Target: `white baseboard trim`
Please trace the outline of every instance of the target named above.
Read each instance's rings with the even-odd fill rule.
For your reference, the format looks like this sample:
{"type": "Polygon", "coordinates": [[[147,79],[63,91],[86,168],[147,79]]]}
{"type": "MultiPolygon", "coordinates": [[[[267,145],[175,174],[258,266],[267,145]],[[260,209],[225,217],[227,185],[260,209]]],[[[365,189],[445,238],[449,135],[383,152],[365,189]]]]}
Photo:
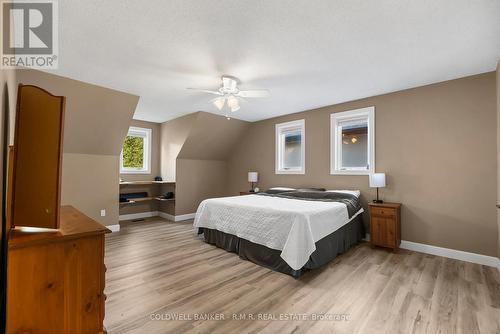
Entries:
{"type": "Polygon", "coordinates": [[[176,216],[159,211],[158,214],[161,217],[167,219],[171,221],[176,221],[174,222],[187,220],[191,219],[194,219],[195,215],[195,213],[182,215],[178,215],[176,216]]]}
{"type": "Polygon", "coordinates": [[[158,216],[158,211],[152,211],[150,212],[145,212],[130,214],[120,215],[119,217],[119,221],[128,220],[138,219],[143,218],[147,218],[151,217],[158,216]]]}
{"type": "Polygon", "coordinates": [[[480,254],[468,252],[446,248],[402,240],[400,247],[404,249],[435,255],[468,262],[489,266],[497,268],[500,270],[500,260],[496,257],[488,256],[480,254]]]}
{"type": "Polygon", "coordinates": [[[116,225],[111,225],[105,226],[110,230],[112,231],[110,232],[119,232],[120,230],[120,225],[118,224],[114,224],[116,225]]]}
{"type": "Polygon", "coordinates": [[[120,215],[119,217],[119,221],[146,218],[158,216],[169,220],[177,222],[178,221],[182,221],[192,219],[194,219],[195,215],[195,213],[173,216],[175,215],[168,214],[161,211],[153,211],[149,212],[144,212],[132,214],[120,215]]]}
{"type": "MultiPolygon", "coordinates": [[[[449,258],[473,263],[494,267],[500,271],[500,259],[496,257],[479,254],[452,249],[435,246],[403,240],[401,240],[400,248],[413,251],[449,258]]],[[[366,233],[365,241],[370,241],[370,235],[366,233]]]]}
{"type": "Polygon", "coordinates": [[[172,221],[175,221],[175,216],[170,214],[169,214],[159,211],[158,214],[159,217],[172,221]]]}
{"type": "Polygon", "coordinates": [[[196,213],[192,213],[188,214],[180,215],[175,216],[175,221],[181,221],[193,219],[195,218],[196,213]]]}

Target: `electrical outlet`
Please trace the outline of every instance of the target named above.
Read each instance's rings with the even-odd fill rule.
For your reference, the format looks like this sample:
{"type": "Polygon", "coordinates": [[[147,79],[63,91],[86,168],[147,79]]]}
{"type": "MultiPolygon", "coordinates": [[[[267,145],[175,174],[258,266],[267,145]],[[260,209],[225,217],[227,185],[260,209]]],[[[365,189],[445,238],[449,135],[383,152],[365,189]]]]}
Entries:
{"type": "Polygon", "coordinates": [[[100,212],[101,217],[107,216],[106,215],[106,210],[104,209],[103,208],[100,212]]]}

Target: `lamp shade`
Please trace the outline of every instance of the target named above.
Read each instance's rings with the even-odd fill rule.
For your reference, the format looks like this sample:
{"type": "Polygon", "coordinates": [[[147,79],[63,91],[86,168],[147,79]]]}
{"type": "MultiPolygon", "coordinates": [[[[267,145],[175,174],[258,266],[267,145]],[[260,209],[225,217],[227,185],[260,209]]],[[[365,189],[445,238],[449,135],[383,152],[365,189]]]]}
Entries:
{"type": "Polygon", "coordinates": [[[248,182],[257,182],[258,180],[258,172],[248,172],[248,182]]]}
{"type": "Polygon", "coordinates": [[[370,174],[369,179],[369,186],[373,188],[378,187],[376,188],[384,187],[386,186],[386,182],[385,173],[373,173],[375,174],[370,174]]]}

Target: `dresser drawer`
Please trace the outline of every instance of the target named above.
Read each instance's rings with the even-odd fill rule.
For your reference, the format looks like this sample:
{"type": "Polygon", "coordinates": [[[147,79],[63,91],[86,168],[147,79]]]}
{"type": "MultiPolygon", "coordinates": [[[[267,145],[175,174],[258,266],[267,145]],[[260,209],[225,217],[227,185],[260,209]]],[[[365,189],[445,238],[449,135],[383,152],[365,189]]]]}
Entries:
{"type": "Polygon", "coordinates": [[[390,217],[395,217],[397,212],[395,208],[379,207],[372,207],[370,208],[371,212],[371,215],[377,216],[390,217]]]}

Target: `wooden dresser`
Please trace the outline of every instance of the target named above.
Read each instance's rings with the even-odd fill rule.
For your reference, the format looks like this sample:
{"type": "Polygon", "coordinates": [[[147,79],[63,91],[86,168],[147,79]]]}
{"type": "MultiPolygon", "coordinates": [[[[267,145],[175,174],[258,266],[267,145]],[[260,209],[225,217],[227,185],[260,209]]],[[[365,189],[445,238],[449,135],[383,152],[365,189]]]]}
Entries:
{"type": "Polygon", "coordinates": [[[370,227],[370,241],[372,245],[387,247],[396,250],[399,248],[401,240],[401,203],[393,203],[385,202],[383,203],[369,203],[370,227]]]}
{"type": "Polygon", "coordinates": [[[103,292],[105,284],[104,245],[104,236],[109,230],[69,205],[60,208],[60,225],[58,230],[16,227],[11,230],[8,242],[7,313],[7,333],[69,333],[73,334],[86,333],[104,333],[103,322],[104,318],[105,296],[103,292]]]}
{"type": "Polygon", "coordinates": [[[105,303],[104,235],[110,231],[102,225],[70,206],[61,206],[61,182],[63,135],[65,107],[65,97],[53,95],[39,87],[20,84],[18,88],[14,145],[9,151],[6,222],[7,250],[7,290],[6,333],[70,334],[105,333],[103,326],[105,303]]]}

